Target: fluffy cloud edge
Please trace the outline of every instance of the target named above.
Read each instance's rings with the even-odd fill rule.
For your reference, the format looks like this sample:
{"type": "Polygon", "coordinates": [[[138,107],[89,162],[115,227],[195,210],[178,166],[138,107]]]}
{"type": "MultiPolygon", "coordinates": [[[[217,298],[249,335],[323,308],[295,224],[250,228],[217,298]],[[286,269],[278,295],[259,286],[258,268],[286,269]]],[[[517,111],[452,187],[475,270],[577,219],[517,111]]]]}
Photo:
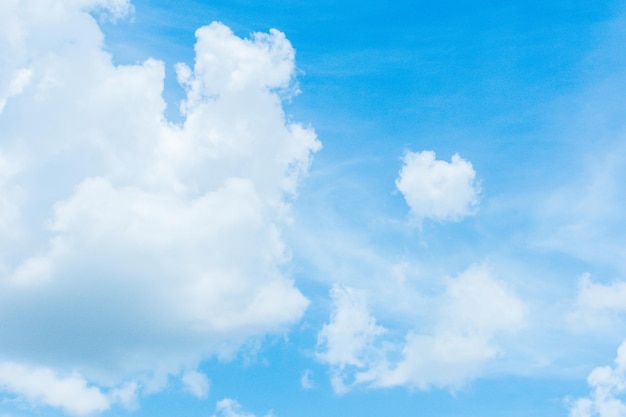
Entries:
{"type": "Polygon", "coordinates": [[[13,362],[1,362],[0,367],[0,390],[14,395],[33,404],[43,405],[59,409],[68,414],[76,416],[84,416],[98,413],[108,410],[115,404],[119,404],[132,410],[136,402],[137,390],[137,383],[127,383],[104,392],[99,388],[90,384],[80,374],[75,372],[65,375],[61,375],[52,369],[45,367],[35,367],[13,362]]]}
{"type": "MultiPolygon", "coordinates": [[[[45,8],[32,8],[36,16],[17,12],[22,2],[0,5],[0,24],[5,16],[14,17],[21,29],[13,34],[12,27],[0,27],[0,36],[17,36],[0,57],[7,66],[7,77],[0,79],[0,137],[0,248],[15,247],[15,257],[0,252],[0,294],[4,371],[23,376],[26,385],[17,385],[7,377],[0,386],[0,393],[14,393],[25,400],[57,407],[71,414],[99,412],[119,403],[132,408],[137,402],[137,392],[150,393],[163,389],[169,375],[177,375],[210,355],[229,357],[250,338],[284,332],[302,317],[309,303],[288,274],[290,255],[282,234],[291,221],[290,205],[316,151],[322,147],[313,129],[291,121],[284,113],[283,101],[295,84],[295,51],[283,33],[274,29],[242,39],[218,22],[197,30],[195,67],[177,66],[188,92],[183,123],[173,124],[163,118],[164,63],[151,59],[136,65],[115,65],[103,47],[103,35],[94,17],[101,11],[116,19],[132,11],[129,0],[49,0],[58,13],[47,15],[45,8]],[[43,375],[52,386],[77,392],[90,401],[82,406],[33,386],[32,374],[43,375]],[[11,48],[33,52],[28,60],[11,48]],[[43,339],[49,348],[44,354],[37,347],[43,339]],[[103,342],[98,332],[114,335],[103,342]],[[35,25],[37,18],[51,24],[35,25]],[[24,365],[9,362],[18,358],[24,365]]],[[[207,397],[209,379],[189,372],[182,375],[182,383],[197,397],[207,397]]]]}
{"type": "Polygon", "coordinates": [[[367,303],[367,292],[335,285],[331,291],[333,305],[330,320],[318,333],[317,359],[330,367],[331,385],[336,393],[343,394],[358,386],[377,388],[401,386],[426,390],[431,387],[456,389],[479,376],[485,364],[502,354],[503,350],[498,343],[498,335],[505,333],[514,333],[526,326],[526,306],[505,282],[493,277],[485,265],[471,267],[447,283],[444,293],[433,300],[438,307],[430,319],[434,324],[430,330],[422,328],[387,328],[378,324],[367,303]],[[397,338],[401,332],[405,332],[404,338],[397,338]]]}
{"type": "Polygon", "coordinates": [[[617,354],[613,366],[603,366],[594,368],[590,373],[587,379],[587,383],[590,389],[589,396],[567,401],[570,407],[570,417],[620,417],[626,415],[626,404],[621,399],[626,391],[626,341],[623,341],[617,350],[617,354]]]}
{"type": "Polygon", "coordinates": [[[427,219],[443,222],[456,222],[474,213],[478,204],[478,199],[480,192],[480,186],[476,181],[476,173],[471,163],[456,154],[452,156],[451,161],[437,160],[435,152],[426,150],[421,152],[415,152],[407,151],[402,158],[403,165],[396,180],[396,187],[403,195],[412,215],[419,221],[427,219]]]}

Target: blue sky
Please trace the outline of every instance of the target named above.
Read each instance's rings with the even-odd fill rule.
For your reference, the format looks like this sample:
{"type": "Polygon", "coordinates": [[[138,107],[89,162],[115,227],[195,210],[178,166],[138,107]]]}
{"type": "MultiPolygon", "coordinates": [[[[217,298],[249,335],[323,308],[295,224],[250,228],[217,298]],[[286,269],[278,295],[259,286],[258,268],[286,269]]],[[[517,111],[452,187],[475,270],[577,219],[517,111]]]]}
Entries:
{"type": "Polygon", "coordinates": [[[626,417],[626,239],[626,115],[623,98],[626,91],[626,10],[619,1],[435,2],[355,2],[104,0],[13,0],[0,4],[0,417],[54,416],[313,417],[421,416],[454,417],[525,416],[626,417]]]}

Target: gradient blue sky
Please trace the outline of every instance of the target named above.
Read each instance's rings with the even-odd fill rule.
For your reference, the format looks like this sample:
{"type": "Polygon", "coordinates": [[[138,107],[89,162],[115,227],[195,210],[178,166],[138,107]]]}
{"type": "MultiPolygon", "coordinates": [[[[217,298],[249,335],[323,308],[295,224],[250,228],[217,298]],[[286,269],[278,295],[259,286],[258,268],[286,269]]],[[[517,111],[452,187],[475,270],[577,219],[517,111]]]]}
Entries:
{"type": "Polygon", "coordinates": [[[626,9],[620,1],[393,1],[323,1],[13,0],[0,5],[0,135],[0,417],[54,416],[307,417],[454,417],[525,416],[626,417],[626,269],[626,9]]]}

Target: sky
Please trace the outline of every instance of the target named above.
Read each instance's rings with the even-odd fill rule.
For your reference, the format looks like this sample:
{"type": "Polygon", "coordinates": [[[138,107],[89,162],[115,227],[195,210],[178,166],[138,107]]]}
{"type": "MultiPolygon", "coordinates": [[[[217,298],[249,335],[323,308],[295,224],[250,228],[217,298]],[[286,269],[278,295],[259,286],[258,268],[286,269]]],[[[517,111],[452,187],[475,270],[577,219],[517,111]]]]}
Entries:
{"type": "Polygon", "coordinates": [[[490,417],[501,416],[626,417],[626,83],[626,8],[622,1],[337,1],[5,0],[0,3],[0,417],[320,417],[490,417]]]}

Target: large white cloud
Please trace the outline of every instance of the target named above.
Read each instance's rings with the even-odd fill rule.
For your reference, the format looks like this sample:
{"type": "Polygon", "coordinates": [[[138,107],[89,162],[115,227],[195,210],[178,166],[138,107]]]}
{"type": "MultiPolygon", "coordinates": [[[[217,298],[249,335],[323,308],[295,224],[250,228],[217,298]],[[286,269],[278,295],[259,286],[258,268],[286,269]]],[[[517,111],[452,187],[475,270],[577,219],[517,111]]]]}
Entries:
{"type": "Polygon", "coordinates": [[[472,213],[478,202],[479,188],[475,180],[476,174],[471,163],[462,158],[457,154],[452,156],[451,162],[436,159],[435,153],[431,151],[423,151],[421,152],[406,152],[403,158],[404,164],[396,181],[396,186],[403,195],[412,213],[418,220],[431,219],[438,221],[457,221],[472,213]]]}
{"type": "MultiPolygon", "coordinates": [[[[283,331],[302,316],[308,302],[283,271],[290,256],[281,235],[290,218],[290,201],[319,144],[312,129],[287,120],[280,97],[294,93],[294,50],[283,34],[274,30],[242,40],[218,22],[198,30],[195,68],[177,65],[178,77],[188,91],[183,107],[184,123],[174,125],[163,118],[164,63],[151,59],[138,65],[116,66],[103,50],[103,35],[89,11],[105,9],[116,18],[131,10],[127,0],[22,0],[2,3],[0,17],[0,100],[0,249],[0,298],[0,365],[6,369],[46,369],[54,375],[72,375],[71,384],[96,392],[119,392],[130,381],[138,382],[138,392],[160,389],[170,375],[183,375],[193,392],[202,397],[209,387],[192,374],[198,362],[209,355],[231,355],[248,338],[283,331]]],[[[79,414],[90,407],[51,400],[47,393],[32,393],[26,384],[3,385],[0,389],[79,414]]],[[[92,412],[107,406],[93,402],[92,412]]]]}
{"type": "Polygon", "coordinates": [[[335,287],[331,293],[335,305],[329,323],[322,328],[318,335],[318,359],[331,366],[331,381],[336,392],[342,393],[360,384],[371,387],[407,386],[427,390],[430,386],[456,388],[480,374],[483,366],[502,352],[497,340],[500,334],[519,331],[526,323],[525,305],[504,282],[493,277],[485,266],[473,266],[447,283],[444,292],[435,298],[433,305],[438,306],[430,317],[431,326],[410,328],[402,340],[397,337],[402,328],[386,328],[378,324],[368,308],[366,293],[349,288],[335,287]]]}

